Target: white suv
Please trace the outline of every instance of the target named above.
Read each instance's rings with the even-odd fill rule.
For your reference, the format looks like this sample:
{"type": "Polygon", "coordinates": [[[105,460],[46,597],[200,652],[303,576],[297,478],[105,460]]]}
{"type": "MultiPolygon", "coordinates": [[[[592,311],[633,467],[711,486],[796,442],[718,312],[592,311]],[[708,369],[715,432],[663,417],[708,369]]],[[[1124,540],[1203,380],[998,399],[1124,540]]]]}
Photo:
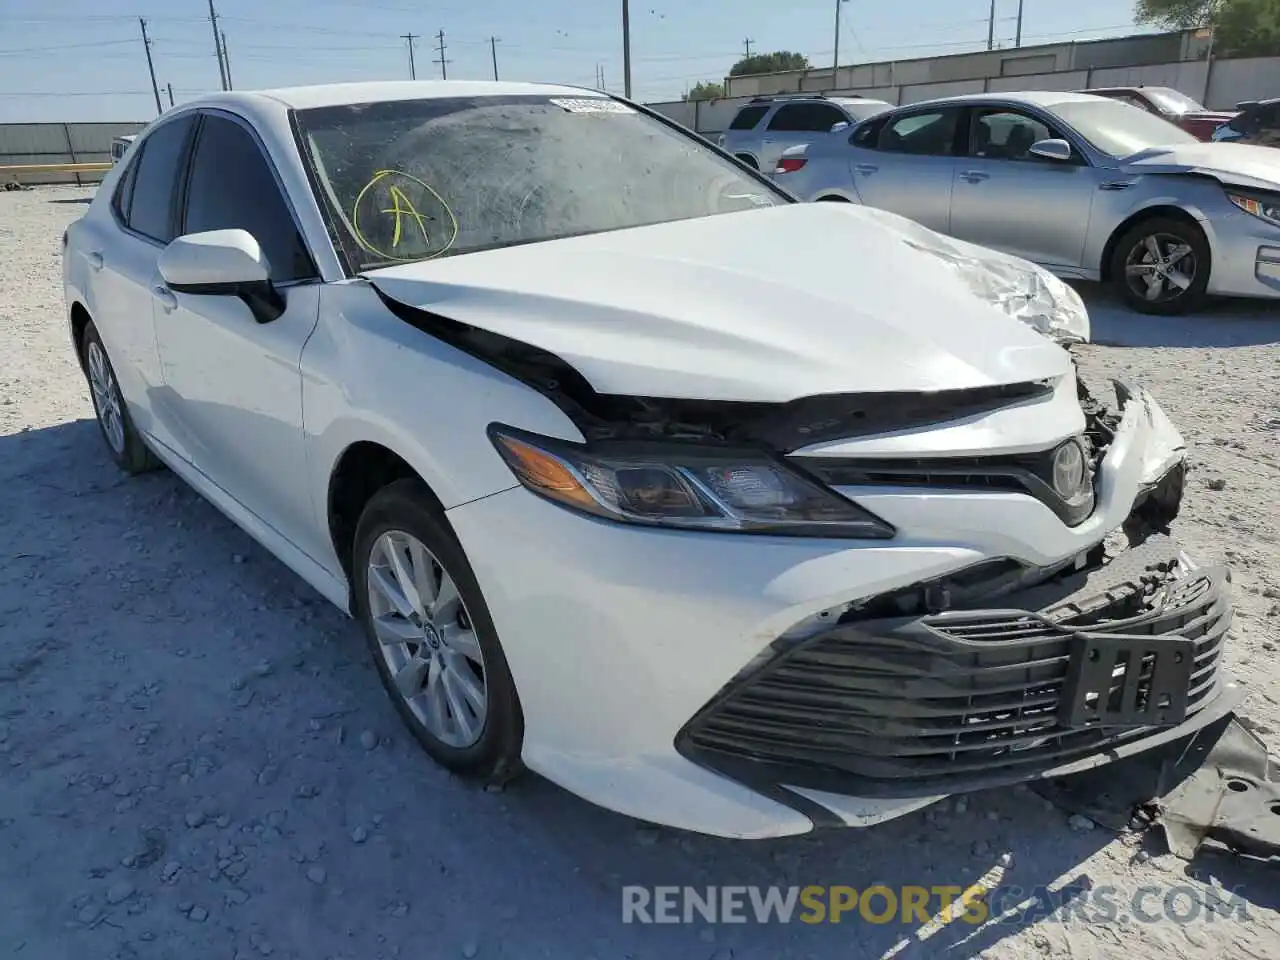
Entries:
{"type": "Polygon", "coordinates": [[[755,97],[738,111],[726,132],[719,137],[718,145],[755,169],[772,173],[783,152],[789,147],[811,142],[818,136],[825,135],[841,124],[852,125],[892,108],[887,102],[875,99],[852,97],[828,97],[818,94],[755,97]]]}
{"type": "Polygon", "coordinates": [[[1089,320],[1076,294],[1031,264],[947,239],[894,215],[854,205],[800,204],[661,116],[590,90],[515,83],[424,82],[343,85],[216,94],[178,106],[148,128],[64,239],[67,320],[109,454],[127,474],[167,465],[361,626],[383,682],[408,728],[441,765],[495,782],[529,768],[598,803],[642,818],[724,836],[763,837],[889,819],[949,793],[1055,774],[1183,736],[1220,715],[1230,701],[1218,666],[1229,609],[1222,570],[1198,568],[1162,535],[1181,498],[1182,441],[1148,393],[1121,390],[1113,413],[1080,392],[1070,354],[1050,338],[1083,339],[1089,320]]]}

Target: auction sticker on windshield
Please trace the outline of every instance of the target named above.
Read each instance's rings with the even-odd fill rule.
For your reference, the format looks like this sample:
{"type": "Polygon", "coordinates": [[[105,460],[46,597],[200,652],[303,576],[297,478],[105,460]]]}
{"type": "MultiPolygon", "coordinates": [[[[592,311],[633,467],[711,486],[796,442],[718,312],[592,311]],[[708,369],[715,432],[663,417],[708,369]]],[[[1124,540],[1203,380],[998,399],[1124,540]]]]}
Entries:
{"type": "Polygon", "coordinates": [[[600,113],[631,114],[636,112],[631,107],[613,100],[601,97],[590,98],[551,98],[549,102],[569,112],[578,113],[600,113]]]}

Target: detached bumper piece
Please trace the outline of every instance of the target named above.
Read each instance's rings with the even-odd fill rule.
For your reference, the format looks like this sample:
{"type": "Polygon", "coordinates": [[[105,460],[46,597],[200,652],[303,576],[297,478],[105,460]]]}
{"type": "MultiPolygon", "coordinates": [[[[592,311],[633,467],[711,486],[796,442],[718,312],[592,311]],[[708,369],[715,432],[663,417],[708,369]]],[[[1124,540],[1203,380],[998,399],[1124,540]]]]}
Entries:
{"type": "MultiPolygon", "coordinates": [[[[1087,574],[1067,575],[1004,597],[1006,609],[958,610],[908,618],[848,614],[833,628],[776,653],[772,659],[732,682],[681,731],[676,746],[687,758],[757,788],[792,786],[869,798],[931,796],[1053,776],[1093,766],[1191,732],[1216,718],[1217,710],[1205,710],[1220,693],[1219,663],[1230,614],[1225,568],[1188,568],[1171,539],[1157,537],[1087,574]]],[[[860,607],[883,611],[885,598],[875,598],[860,607]]],[[[919,586],[925,596],[936,592],[931,584],[919,586]]]]}

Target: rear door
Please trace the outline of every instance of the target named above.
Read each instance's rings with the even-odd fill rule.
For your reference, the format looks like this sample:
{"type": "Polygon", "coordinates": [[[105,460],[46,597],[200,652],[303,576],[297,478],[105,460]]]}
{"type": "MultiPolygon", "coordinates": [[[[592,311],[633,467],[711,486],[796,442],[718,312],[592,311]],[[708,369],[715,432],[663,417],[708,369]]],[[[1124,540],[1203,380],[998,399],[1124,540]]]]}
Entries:
{"type": "Polygon", "coordinates": [[[790,147],[811,142],[818,137],[829,133],[835,124],[848,121],[846,115],[833,105],[819,101],[803,101],[781,104],[768,120],[760,148],[760,169],[767,173],[772,173],[782,153],[790,147]]]}
{"type": "Polygon", "coordinates": [[[853,183],[863,203],[908,217],[932,229],[947,233],[950,226],[953,181],[957,163],[956,146],[962,107],[934,107],[907,110],[859,127],[852,136],[848,164],[853,183]]]}
{"type": "Polygon", "coordinates": [[[1047,266],[1080,267],[1093,203],[1100,179],[1073,143],[1073,158],[1068,161],[1049,161],[1030,154],[1031,145],[1045,139],[1069,139],[1046,118],[1020,109],[991,106],[971,109],[966,155],[957,167],[951,205],[950,233],[958,238],[1001,250],[1047,266]]]}
{"type": "Polygon", "coordinates": [[[155,393],[162,381],[157,359],[152,314],[153,288],[159,281],[157,262],[163,247],[174,237],[176,226],[175,191],[193,125],[193,115],[188,112],[153,128],[138,146],[118,180],[111,202],[111,217],[93,223],[78,254],[87,258],[88,307],[105,345],[136,426],[145,433],[158,432],[152,416],[155,393]]]}

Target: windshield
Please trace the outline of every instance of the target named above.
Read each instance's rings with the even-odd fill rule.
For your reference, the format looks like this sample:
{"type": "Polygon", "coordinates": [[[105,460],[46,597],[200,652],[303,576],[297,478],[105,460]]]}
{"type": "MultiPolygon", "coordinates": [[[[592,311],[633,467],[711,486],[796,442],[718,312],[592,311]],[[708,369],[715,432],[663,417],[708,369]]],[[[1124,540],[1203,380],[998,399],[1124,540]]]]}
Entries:
{"type": "Polygon", "coordinates": [[[1065,102],[1055,105],[1052,111],[1099,150],[1114,157],[1125,157],[1151,147],[1200,143],[1197,138],[1159,116],[1133,106],[1113,100],[1099,99],[1065,102]]]}
{"type": "Polygon", "coordinates": [[[335,241],[354,270],[788,203],[790,198],[747,174],[699,140],[610,97],[585,95],[577,97],[530,96],[443,98],[317,108],[297,112],[300,133],[334,226],[335,241]]]}
{"type": "Polygon", "coordinates": [[[1156,103],[1159,108],[1168,113],[1179,114],[1202,111],[1205,109],[1200,103],[1176,90],[1169,88],[1144,88],[1143,92],[1156,103]]]}

